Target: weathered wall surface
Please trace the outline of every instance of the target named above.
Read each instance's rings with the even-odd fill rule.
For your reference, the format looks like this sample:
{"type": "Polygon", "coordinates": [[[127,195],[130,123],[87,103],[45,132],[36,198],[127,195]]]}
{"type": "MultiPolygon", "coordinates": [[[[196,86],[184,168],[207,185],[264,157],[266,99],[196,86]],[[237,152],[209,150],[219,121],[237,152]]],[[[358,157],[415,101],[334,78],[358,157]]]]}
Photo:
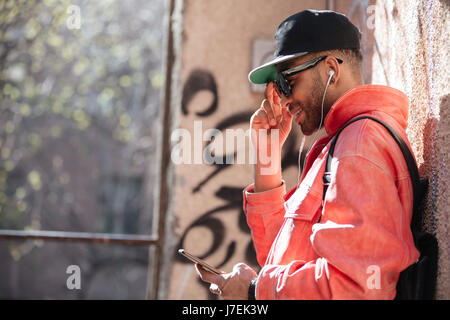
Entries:
{"type": "Polygon", "coordinates": [[[439,246],[439,267],[436,299],[450,299],[449,228],[450,196],[448,192],[450,147],[450,111],[449,84],[450,70],[449,66],[450,24],[449,1],[410,1],[402,0],[400,1],[377,1],[374,13],[374,46],[372,83],[389,85],[405,92],[410,100],[408,135],[418,161],[420,174],[429,178],[430,186],[428,194],[425,227],[437,235],[439,246]]]}
{"type": "MultiPolygon", "coordinates": [[[[184,1],[181,79],[183,99],[180,112],[179,127],[187,129],[194,139],[194,121],[201,121],[201,135],[209,128],[217,128],[225,134],[227,129],[238,129],[247,130],[250,116],[259,106],[263,97],[262,93],[251,91],[247,76],[252,67],[251,63],[253,40],[258,39],[272,40],[277,27],[282,20],[293,13],[309,8],[326,9],[326,1],[284,1],[282,6],[279,1],[237,0],[220,1],[190,0],[184,1]]],[[[244,261],[257,269],[252,243],[242,210],[242,189],[252,182],[253,168],[246,160],[247,164],[236,164],[231,166],[199,164],[180,164],[175,168],[176,182],[175,214],[176,218],[176,233],[181,239],[177,247],[182,247],[224,270],[231,270],[234,264],[244,261]]],[[[174,254],[174,262],[168,299],[203,299],[214,298],[209,292],[208,287],[200,282],[192,264],[174,254]]],[[[296,154],[292,157],[292,178],[296,179],[296,154]]],[[[205,147],[205,141],[200,146],[205,147]]]]}
{"type": "MultiPolygon", "coordinates": [[[[404,91],[411,100],[410,116],[408,133],[420,166],[421,175],[430,177],[430,188],[426,223],[428,230],[437,233],[440,247],[440,266],[437,298],[449,299],[448,191],[445,184],[449,179],[447,166],[449,162],[448,77],[448,23],[449,19],[448,2],[440,1],[393,1],[357,0],[321,1],[284,1],[282,6],[276,1],[239,0],[219,1],[185,0],[183,12],[181,66],[181,81],[182,101],[180,107],[179,128],[187,129],[192,139],[201,138],[207,129],[218,128],[225,135],[226,129],[248,129],[248,120],[263,98],[262,93],[252,91],[246,76],[252,67],[252,46],[255,39],[272,40],[277,26],[285,17],[306,8],[321,9],[330,8],[346,14],[362,31],[362,50],[365,58],[363,71],[365,82],[390,85],[404,91]]],[[[248,164],[223,165],[181,164],[175,167],[176,192],[174,208],[176,220],[174,228],[178,238],[176,248],[182,247],[224,270],[229,271],[235,263],[244,262],[257,269],[252,243],[242,210],[242,189],[253,181],[253,166],[248,164]]],[[[168,299],[213,299],[206,285],[199,281],[192,264],[174,254],[168,299]]],[[[301,134],[297,131],[290,135],[283,154],[283,174],[289,188],[294,186],[297,178],[297,154],[301,134]]],[[[193,144],[190,160],[195,161],[193,144]]],[[[207,143],[200,140],[200,145],[203,150],[207,143]]],[[[244,150],[249,147],[246,139],[244,150]]]]}

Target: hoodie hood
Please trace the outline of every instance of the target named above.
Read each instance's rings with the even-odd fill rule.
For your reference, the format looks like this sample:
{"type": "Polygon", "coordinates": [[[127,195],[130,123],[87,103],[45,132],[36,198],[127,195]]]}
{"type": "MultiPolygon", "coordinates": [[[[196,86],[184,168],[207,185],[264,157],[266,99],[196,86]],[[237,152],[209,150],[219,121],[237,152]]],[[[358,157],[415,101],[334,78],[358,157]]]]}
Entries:
{"type": "Polygon", "coordinates": [[[406,129],[408,117],[408,107],[409,103],[408,98],[404,93],[396,89],[387,86],[379,85],[363,85],[354,88],[348,91],[335,102],[328,113],[325,119],[324,124],[327,134],[332,136],[347,122],[353,118],[362,114],[366,114],[374,111],[387,113],[396,120],[403,129],[406,129]]]}

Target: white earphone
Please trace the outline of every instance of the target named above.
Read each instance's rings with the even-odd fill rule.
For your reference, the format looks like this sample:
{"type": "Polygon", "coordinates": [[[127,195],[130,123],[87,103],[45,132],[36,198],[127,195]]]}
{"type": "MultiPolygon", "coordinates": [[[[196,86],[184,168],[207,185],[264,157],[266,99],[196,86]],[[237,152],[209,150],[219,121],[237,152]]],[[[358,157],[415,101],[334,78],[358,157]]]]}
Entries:
{"type": "Polygon", "coordinates": [[[334,70],[330,70],[329,73],[330,77],[329,81],[331,78],[331,82],[334,82],[334,78],[333,80],[332,77],[334,74],[335,73],[334,70]]]}
{"type": "MultiPolygon", "coordinates": [[[[333,75],[335,74],[334,70],[330,70],[329,73],[329,78],[326,85],[323,95],[321,109],[321,118],[319,126],[316,133],[315,133],[313,141],[316,141],[317,135],[322,125],[323,121],[323,111],[325,96],[330,83],[330,81],[334,83],[334,79],[332,79],[333,75]]],[[[298,178],[297,185],[299,184],[301,175],[300,164],[301,153],[303,149],[305,142],[305,136],[304,134],[302,140],[301,145],[299,150],[298,161],[298,178]]],[[[306,156],[303,164],[303,168],[304,168],[306,160],[306,156]]],[[[308,152],[309,153],[314,143],[310,146],[310,148],[308,152]]]]}

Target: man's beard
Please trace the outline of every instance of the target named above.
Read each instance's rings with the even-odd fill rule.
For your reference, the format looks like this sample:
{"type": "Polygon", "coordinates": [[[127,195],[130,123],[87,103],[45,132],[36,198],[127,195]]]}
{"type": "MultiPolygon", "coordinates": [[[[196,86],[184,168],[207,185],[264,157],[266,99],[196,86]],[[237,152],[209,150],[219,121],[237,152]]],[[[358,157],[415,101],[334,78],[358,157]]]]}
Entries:
{"type": "Polygon", "coordinates": [[[325,86],[322,82],[319,73],[316,69],[313,75],[313,90],[310,96],[311,97],[307,103],[307,109],[309,112],[309,117],[305,118],[305,122],[302,126],[302,130],[306,135],[310,135],[315,131],[320,129],[320,128],[323,124],[323,120],[325,116],[325,110],[322,110],[322,103],[325,86]]]}

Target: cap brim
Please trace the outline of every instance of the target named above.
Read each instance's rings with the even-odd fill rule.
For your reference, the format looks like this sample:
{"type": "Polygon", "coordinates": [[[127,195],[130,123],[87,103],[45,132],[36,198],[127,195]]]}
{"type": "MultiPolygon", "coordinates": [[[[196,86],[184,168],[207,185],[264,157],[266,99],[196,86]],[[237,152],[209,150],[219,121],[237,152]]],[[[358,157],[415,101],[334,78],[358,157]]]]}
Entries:
{"type": "Polygon", "coordinates": [[[248,77],[249,81],[255,84],[264,84],[276,80],[277,75],[277,71],[276,66],[278,64],[303,55],[308,54],[306,52],[299,53],[290,55],[280,56],[271,61],[264,64],[254,69],[249,73],[248,77]]]}

